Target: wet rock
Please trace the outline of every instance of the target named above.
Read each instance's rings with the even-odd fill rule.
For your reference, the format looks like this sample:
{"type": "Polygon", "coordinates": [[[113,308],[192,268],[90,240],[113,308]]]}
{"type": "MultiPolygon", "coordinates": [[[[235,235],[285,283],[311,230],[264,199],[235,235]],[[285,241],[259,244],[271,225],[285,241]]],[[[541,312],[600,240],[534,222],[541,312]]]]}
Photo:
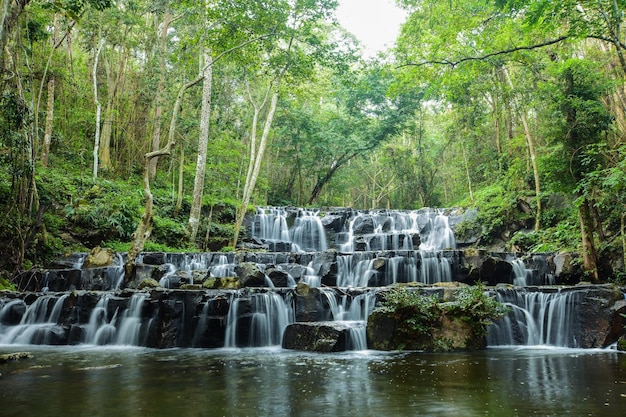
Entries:
{"type": "Polygon", "coordinates": [[[295,313],[296,322],[311,322],[322,321],[330,319],[330,314],[324,303],[323,296],[318,288],[314,288],[299,282],[296,288],[295,313]]]}
{"type": "Polygon", "coordinates": [[[143,264],[150,265],[161,265],[166,263],[166,257],[165,253],[161,252],[153,252],[149,253],[144,253],[142,259],[143,264]]]}
{"type": "Polygon", "coordinates": [[[202,282],[202,287],[206,289],[238,289],[242,287],[241,280],[237,277],[208,277],[202,282]]]}
{"type": "Polygon", "coordinates": [[[513,265],[500,257],[486,254],[486,251],[472,250],[464,250],[464,259],[465,263],[464,267],[467,272],[467,279],[470,283],[483,282],[490,286],[494,286],[498,284],[513,284],[513,265]]]}
{"type": "Polygon", "coordinates": [[[444,314],[438,318],[435,327],[428,332],[420,332],[407,328],[407,318],[396,312],[376,310],[368,317],[367,330],[367,340],[368,348],[378,350],[388,351],[395,350],[455,351],[476,350],[485,348],[485,342],[483,337],[476,334],[470,323],[462,317],[444,314]]]}
{"type": "Polygon", "coordinates": [[[115,261],[115,253],[112,249],[106,248],[102,248],[98,246],[91,250],[89,254],[86,258],[83,264],[83,268],[88,268],[108,266],[113,265],[115,261]]]}
{"type": "Polygon", "coordinates": [[[249,262],[245,262],[238,264],[235,268],[235,272],[238,276],[241,282],[243,287],[262,287],[266,286],[265,275],[259,268],[255,263],[249,262]]]}
{"type": "Polygon", "coordinates": [[[0,355],[0,364],[3,364],[8,362],[20,360],[29,359],[33,357],[32,353],[28,352],[14,352],[12,353],[4,354],[0,355]]]}
{"type": "Polygon", "coordinates": [[[575,336],[580,348],[602,348],[615,343],[624,332],[625,319],[620,315],[626,313],[626,301],[621,291],[615,285],[589,285],[577,290],[581,292],[581,296],[579,310],[585,313],[580,315],[580,327],[579,334],[575,336]]]}
{"type": "Polygon", "coordinates": [[[0,304],[1,309],[2,313],[0,316],[0,324],[10,326],[19,324],[27,308],[26,303],[21,300],[17,299],[15,300],[11,300],[4,304],[0,304]]]}
{"type": "Polygon", "coordinates": [[[145,278],[141,280],[137,286],[137,289],[140,290],[148,289],[152,289],[160,287],[159,282],[154,279],[150,278],[145,278]]]}
{"type": "Polygon", "coordinates": [[[283,335],[282,348],[287,349],[320,352],[340,352],[348,349],[348,344],[350,328],[347,324],[339,322],[316,322],[314,323],[294,323],[287,326],[283,335]]]}
{"type": "Polygon", "coordinates": [[[274,268],[270,268],[266,270],[266,274],[272,282],[275,287],[289,287],[290,281],[290,277],[288,273],[282,270],[274,268]]]}
{"type": "Polygon", "coordinates": [[[554,266],[554,274],[558,283],[569,284],[574,284],[580,281],[584,276],[580,260],[578,258],[578,254],[567,252],[563,252],[555,255],[552,259],[554,266]]]}

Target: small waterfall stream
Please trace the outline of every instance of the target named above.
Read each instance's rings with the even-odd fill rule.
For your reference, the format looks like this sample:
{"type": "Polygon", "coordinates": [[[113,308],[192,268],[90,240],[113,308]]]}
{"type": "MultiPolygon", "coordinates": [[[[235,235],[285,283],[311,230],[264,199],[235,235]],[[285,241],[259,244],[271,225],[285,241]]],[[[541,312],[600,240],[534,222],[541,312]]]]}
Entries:
{"type": "Polygon", "coordinates": [[[497,299],[511,308],[511,312],[507,316],[491,325],[487,343],[492,346],[509,345],[546,345],[564,347],[580,347],[576,337],[578,325],[576,307],[579,301],[580,293],[572,291],[559,291],[547,293],[536,291],[523,291],[508,289],[500,289],[496,291],[497,299]]]}

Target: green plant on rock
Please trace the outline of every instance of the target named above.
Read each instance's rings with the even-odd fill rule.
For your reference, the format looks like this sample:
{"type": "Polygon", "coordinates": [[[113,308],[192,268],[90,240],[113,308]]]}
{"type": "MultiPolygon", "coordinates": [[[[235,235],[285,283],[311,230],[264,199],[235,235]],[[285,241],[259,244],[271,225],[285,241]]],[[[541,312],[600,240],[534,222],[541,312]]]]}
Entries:
{"type": "Polygon", "coordinates": [[[435,294],[429,295],[425,295],[411,291],[404,287],[398,287],[391,290],[385,295],[385,299],[379,308],[381,311],[391,313],[397,318],[402,319],[406,325],[406,331],[413,333],[428,333],[434,327],[441,312],[440,307],[440,300],[435,294]]]}
{"type": "Polygon", "coordinates": [[[487,326],[495,320],[502,318],[509,312],[509,307],[499,302],[493,297],[488,294],[482,284],[477,285],[461,287],[456,293],[454,301],[450,303],[445,303],[444,312],[458,315],[465,321],[470,323],[476,335],[480,337],[485,336],[487,332],[487,326]]]}
{"type": "Polygon", "coordinates": [[[447,351],[459,349],[475,349],[480,347],[488,326],[492,321],[503,317],[509,311],[507,307],[488,294],[483,284],[467,286],[456,289],[450,301],[445,300],[434,294],[426,295],[418,291],[412,291],[404,287],[393,288],[386,294],[384,300],[374,313],[376,323],[385,323],[379,319],[381,315],[393,320],[395,324],[390,344],[383,343],[394,348],[424,349],[438,351],[447,351]]]}

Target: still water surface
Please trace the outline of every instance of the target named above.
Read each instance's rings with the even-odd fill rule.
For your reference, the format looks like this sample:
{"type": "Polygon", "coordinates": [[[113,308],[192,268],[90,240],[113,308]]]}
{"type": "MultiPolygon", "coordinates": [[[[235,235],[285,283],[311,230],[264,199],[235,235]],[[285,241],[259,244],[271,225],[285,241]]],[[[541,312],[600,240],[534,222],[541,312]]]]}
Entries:
{"type": "Polygon", "coordinates": [[[622,416],[626,407],[626,355],[611,351],[538,348],[492,348],[480,353],[431,354],[416,352],[403,353],[351,352],[340,354],[311,354],[274,349],[245,349],[211,350],[189,349],[158,350],[122,347],[80,347],[0,346],[0,353],[28,350],[34,354],[32,359],[0,365],[0,416],[273,416],[361,416],[456,416],[622,416]]]}

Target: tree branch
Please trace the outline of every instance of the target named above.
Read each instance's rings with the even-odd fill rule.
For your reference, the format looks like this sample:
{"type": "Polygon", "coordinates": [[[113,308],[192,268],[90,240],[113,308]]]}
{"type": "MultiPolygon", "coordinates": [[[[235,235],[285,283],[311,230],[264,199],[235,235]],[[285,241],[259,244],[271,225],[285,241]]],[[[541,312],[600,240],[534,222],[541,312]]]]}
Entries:
{"type": "Polygon", "coordinates": [[[448,65],[452,67],[455,67],[462,63],[470,61],[483,61],[493,57],[510,54],[516,52],[538,49],[558,43],[559,43],[569,38],[568,34],[558,38],[546,41],[538,44],[521,46],[495,52],[489,53],[481,56],[471,57],[464,57],[456,61],[443,60],[439,61],[426,61],[419,63],[407,63],[397,66],[400,68],[410,66],[421,66],[433,64],[444,65],[448,65]]]}

